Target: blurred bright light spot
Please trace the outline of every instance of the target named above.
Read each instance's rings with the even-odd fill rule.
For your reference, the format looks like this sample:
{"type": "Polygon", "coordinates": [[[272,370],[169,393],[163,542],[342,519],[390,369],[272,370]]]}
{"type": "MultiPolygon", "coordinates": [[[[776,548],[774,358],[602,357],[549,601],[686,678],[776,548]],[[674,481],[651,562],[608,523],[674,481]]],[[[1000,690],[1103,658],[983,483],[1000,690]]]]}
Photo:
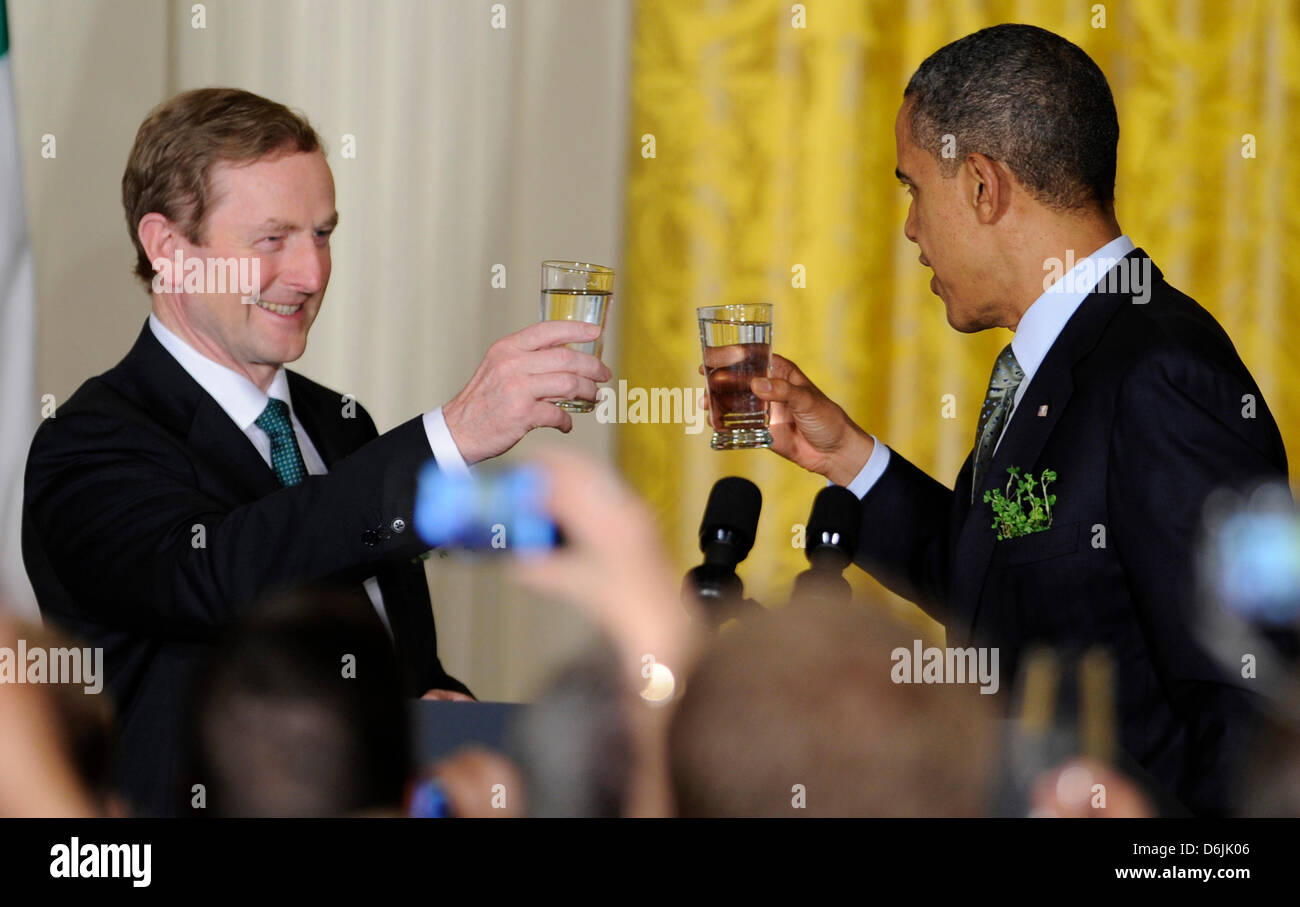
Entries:
{"type": "Polygon", "coordinates": [[[646,685],[640,692],[640,696],[648,702],[654,705],[662,705],[671,701],[676,689],[676,682],[673,673],[666,665],[656,662],[651,666],[651,674],[646,685]]]}

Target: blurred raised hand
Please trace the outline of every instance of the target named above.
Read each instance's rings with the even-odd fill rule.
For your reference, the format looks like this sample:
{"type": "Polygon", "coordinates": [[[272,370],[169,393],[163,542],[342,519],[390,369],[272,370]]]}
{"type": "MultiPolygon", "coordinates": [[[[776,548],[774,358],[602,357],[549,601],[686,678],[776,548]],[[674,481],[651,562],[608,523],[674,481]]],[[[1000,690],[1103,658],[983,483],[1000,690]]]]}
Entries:
{"type": "Polygon", "coordinates": [[[696,616],[680,599],[679,586],[648,507],[608,466],[584,455],[567,451],[544,451],[537,460],[548,482],[548,510],[565,537],[565,544],[545,554],[523,556],[515,561],[513,574],[520,583],[533,590],[570,601],[579,607],[612,638],[633,675],[633,682],[642,677],[647,655],[676,671],[693,650],[696,616]]]}

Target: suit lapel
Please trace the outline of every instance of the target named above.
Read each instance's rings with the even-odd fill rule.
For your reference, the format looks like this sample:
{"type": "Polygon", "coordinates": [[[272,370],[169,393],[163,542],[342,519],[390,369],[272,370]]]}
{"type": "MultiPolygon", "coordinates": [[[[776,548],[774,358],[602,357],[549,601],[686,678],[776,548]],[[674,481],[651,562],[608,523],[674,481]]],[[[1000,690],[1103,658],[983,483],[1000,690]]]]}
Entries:
{"type": "Polygon", "coordinates": [[[288,376],[294,414],[312,441],[327,468],[332,468],[335,462],[354,452],[346,448],[345,441],[330,416],[328,406],[332,406],[335,398],[331,397],[327,403],[319,398],[310,385],[296,373],[289,371],[288,376]]]}
{"type": "Polygon", "coordinates": [[[202,392],[188,434],[188,443],[197,456],[201,457],[210,469],[220,475],[228,486],[240,489],[248,500],[256,500],[278,490],[281,486],[273,471],[261,457],[251,441],[238,427],[212,397],[202,392]]]}
{"type": "MultiPolygon", "coordinates": [[[[1036,471],[1035,465],[1041,452],[1058,421],[1073,391],[1072,365],[1078,360],[1073,352],[1068,353],[1054,344],[1015,410],[990,464],[984,483],[985,488],[1005,486],[1008,467],[1019,466],[1024,471],[1036,471]],[[1046,404],[1047,417],[1038,417],[1037,412],[1046,404]]],[[[977,491],[975,503],[970,505],[956,542],[957,558],[953,566],[953,610],[961,619],[961,626],[968,639],[978,616],[978,607],[989,564],[996,542],[991,506],[983,502],[984,488],[977,491]]],[[[970,473],[968,469],[964,488],[969,488],[970,473]]],[[[962,501],[970,501],[968,491],[962,501]]]]}
{"type": "Polygon", "coordinates": [[[215,401],[161,345],[146,322],[135,344],[119,366],[119,373],[126,386],[124,390],[139,401],[143,408],[164,427],[184,439],[194,458],[219,477],[222,493],[239,495],[245,500],[253,500],[276,490],[279,484],[269,466],[263,461],[250,441],[215,401]]]}
{"type": "MultiPolygon", "coordinates": [[[[950,606],[955,617],[954,630],[959,627],[969,641],[979,615],[979,605],[996,540],[990,505],[982,501],[986,488],[1005,486],[1008,467],[1017,466],[1023,470],[1037,473],[1039,456],[1063,414],[1075,388],[1073,369],[1096,345],[1104,329],[1120,306],[1131,301],[1131,293],[1094,292],[1087,297],[1067,322],[1034,375],[1012,416],[988,469],[982,490],[978,488],[974,505],[964,504],[970,499],[971,461],[969,456],[957,483],[958,505],[968,507],[955,540],[952,580],[950,587],[950,606]],[[1046,415],[1038,416],[1044,406],[1046,415]]],[[[1151,282],[1161,280],[1161,274],[1152,264],[1151,282]]],[[[1128,258],[1147,258],[1139,248],[1129,254],[1128,258]]]]}

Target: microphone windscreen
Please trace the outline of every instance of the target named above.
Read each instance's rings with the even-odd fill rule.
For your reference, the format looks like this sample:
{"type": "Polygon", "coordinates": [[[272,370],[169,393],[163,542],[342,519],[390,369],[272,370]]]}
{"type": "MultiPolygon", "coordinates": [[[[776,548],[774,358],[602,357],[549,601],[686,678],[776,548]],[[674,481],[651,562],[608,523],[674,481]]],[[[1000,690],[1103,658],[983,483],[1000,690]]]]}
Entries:
{"type": "Polygon", "coordinates": [[[701,548],[721,530],[732,532],[742,550],[741,560],[753,546],[762,504],[761,491],[752,481],[739,477],[725,477],[715,483],[709,496],[700,528],[700,538],[701,548]]]}
{"type": "Polygon", "coordinates": [[[816,496],[808,522],[805,549],[809,555],[817,549],[829,547],[839,550],[851,559],[856,551],[861,519],[861,503],[855,494],[840,486],[832,485],[821,490],[816,496]]]}

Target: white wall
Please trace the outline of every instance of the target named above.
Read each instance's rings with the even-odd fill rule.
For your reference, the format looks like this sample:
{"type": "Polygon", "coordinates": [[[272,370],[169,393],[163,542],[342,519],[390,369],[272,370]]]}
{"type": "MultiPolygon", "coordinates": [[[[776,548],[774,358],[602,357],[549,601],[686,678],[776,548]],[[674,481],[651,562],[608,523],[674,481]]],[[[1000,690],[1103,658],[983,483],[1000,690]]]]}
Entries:
{"type": "MultiPolygon", "coordinates": [[[[162,0],[9,0],[12,52],[38,301],[38,392],[64,400],[84,379],[113,365],[128,349],[148,312],[148,297],[131,276],[133,254],[120,203],[120,177],[136,128],[151,107],[181,89],[231,84],[269,96],[305,112],[328,144],[342,222],[333,242],[334,274],[307,353],[295,368],[364,402],[382,431],[445,401],[463,385],[491,340],[537,319],[538,264],[545,258],[580,258],[618,266],[631,9],[629,0],[515,0],[505,3],[506,28],[493,29],[487,0],[211,0],[203,4],[205,28],[194,28],[193,3],[162,0]],[[490,288],[491,265],[506,265],[507,289],[490,288]],[[56,136],[57,158],[41,158],[41,135],[56,136]],[[355,136],[356,158],[341,156],[344,134],[355,136]]],[[[524,699],[545,672],[586,640],[586,627],[564,607],[526,600],[501,580],[498,561],[474,567],[434,557],[429,563],[443,662],[483,698],[524,699]]],[[[546,439],[608,456],[613,428],[586,417],[571,436],[546,439]]],[[[516,459],[542,440],[534,434],[506,458],[516,459]]],[[[607,345],[606,361],[616,363],[617,350],[607,345]]]]}

